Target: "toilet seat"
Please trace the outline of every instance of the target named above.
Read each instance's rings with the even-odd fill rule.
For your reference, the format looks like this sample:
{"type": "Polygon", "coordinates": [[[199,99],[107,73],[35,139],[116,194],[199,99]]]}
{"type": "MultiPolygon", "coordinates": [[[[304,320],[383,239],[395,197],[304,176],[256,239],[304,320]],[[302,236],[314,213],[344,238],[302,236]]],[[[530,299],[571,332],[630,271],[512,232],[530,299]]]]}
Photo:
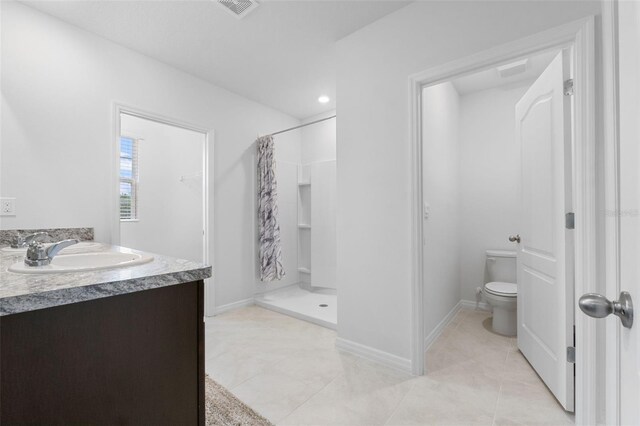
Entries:
{"type": "Polygon", "coordinates": [[[486,292],[497,296],[508,297],[517,297],[517,284],[513,283],[499,282],[491,282],[484,285],[484,287],[486,292]]]}

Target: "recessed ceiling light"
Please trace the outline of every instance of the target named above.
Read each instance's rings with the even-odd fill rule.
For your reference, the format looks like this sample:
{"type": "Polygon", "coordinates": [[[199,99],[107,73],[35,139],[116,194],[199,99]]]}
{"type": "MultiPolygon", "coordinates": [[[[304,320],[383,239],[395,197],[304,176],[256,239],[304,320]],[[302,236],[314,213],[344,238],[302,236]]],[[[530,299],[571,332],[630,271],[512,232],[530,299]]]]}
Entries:
{"type": "Polygon", "coordinates": [[[318,102],[323,103],[328,103],[330,100],[331,99],[327,96],[323,95],[318,98],[318,102]]]}

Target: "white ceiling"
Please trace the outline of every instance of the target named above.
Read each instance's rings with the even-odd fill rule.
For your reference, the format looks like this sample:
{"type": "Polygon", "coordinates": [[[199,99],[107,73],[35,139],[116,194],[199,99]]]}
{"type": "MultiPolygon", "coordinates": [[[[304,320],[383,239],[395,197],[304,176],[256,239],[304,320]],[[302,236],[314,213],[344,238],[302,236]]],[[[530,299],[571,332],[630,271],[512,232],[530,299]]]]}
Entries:
{"type": "Polygon", "coordinates": [[[527,69],[523,72],[510,77],[502,78],[495,67],[489,69],[461,77],[451,81],[460,95],[464,95],[482,90],[499,87],[510,88],[515,87],[532,82],[540,75],[558,53],[557,49],[552,51],[544,52],[528,58],[527,69]]]}
{"type": "Polygon", "coordinates": [[[243,96],[300,118],[305,118],[335,108],[336,96],[336,41],[409,3],[397,0],[351,1],[326,1],[310,0],[282,1],[264,0],[260,6],[243,19],[236,19],[211,0],[144,1],[102,0],[35,1],[26,0],[22,3],[144,54],[155,58],[243,96]],[[329,104],[319,104],[317,98],[323,94],[332,98],[329,104]]]}

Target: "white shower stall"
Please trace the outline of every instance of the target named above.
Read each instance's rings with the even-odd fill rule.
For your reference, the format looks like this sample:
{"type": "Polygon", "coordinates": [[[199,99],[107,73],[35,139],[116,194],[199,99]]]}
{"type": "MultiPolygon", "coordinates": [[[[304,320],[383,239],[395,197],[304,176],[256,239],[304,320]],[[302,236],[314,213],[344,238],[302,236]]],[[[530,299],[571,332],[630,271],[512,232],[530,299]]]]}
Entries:
{"type": "MultiPolygon", "coordinates": [[[[333,118],[299,129],[299,147],[292,146],[291,140],[287,142],[286,152],[279,153],[278,136],[274,137],[276,149],[276,174],[278,185],[278,204],[281,234],[283,263],[287,276],[281,283],[261,283],[255,299],[258,305],[330,328],[336,329],[337,319],[336,194],[336,120],[333,118]]],[[[329,113],[321,116],[309,118],[308,123],[336,114],[329,113]]]]}

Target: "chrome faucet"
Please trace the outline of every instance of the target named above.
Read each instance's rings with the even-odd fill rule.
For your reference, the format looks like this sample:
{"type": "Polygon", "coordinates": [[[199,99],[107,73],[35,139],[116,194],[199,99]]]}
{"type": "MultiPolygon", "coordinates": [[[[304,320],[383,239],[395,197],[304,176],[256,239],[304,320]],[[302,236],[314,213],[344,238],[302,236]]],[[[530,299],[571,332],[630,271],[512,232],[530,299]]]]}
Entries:
{"type": "Polygon", "coordinates": [[[23,236],[18,235],[11,244],[11,248],[15,248],[14,249],[27,247],[33,241],[35,241],[49,235],[47,232],[38,232],[23,236]]]}
{"type": "Polygon", "coordinates": [[[24,261],[27,266],[40,266],[49,265],[54,257],[64,248],[75,244],[80,241],[76,239],[67,239],[54,244],[45,248],[43,244],[37,241],[32,240],[27,250],[26,256],[24,261]]]}

